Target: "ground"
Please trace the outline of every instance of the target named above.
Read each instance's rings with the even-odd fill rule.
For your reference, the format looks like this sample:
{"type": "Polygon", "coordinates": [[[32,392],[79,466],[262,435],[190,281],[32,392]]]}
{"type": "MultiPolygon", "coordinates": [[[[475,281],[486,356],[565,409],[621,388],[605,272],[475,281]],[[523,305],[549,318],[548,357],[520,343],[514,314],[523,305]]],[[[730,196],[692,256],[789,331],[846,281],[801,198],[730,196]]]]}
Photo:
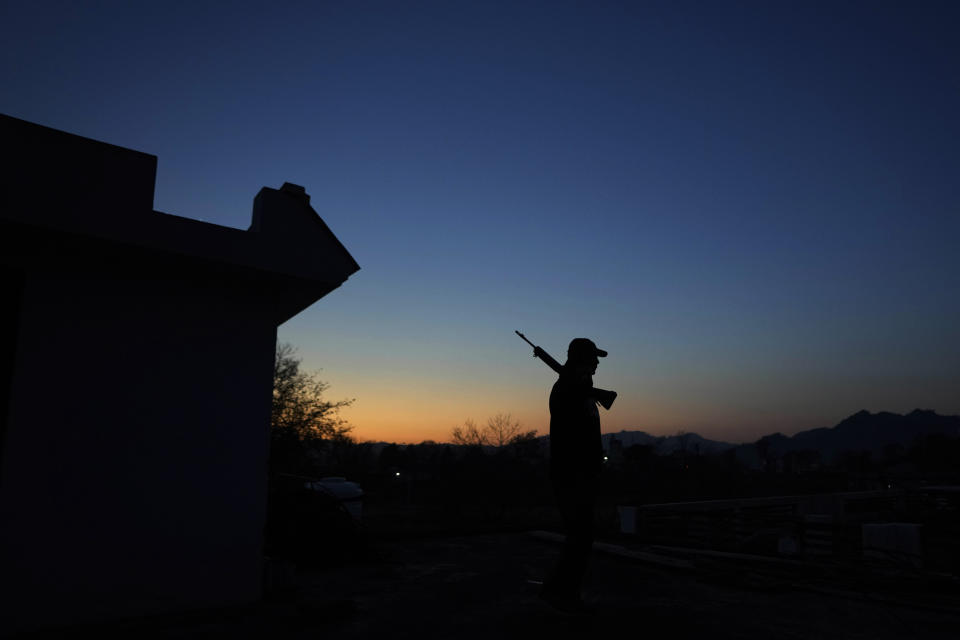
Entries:
{"type": "Polygon", "coordinates": [[[909,577],[847,571],[828,567],[812,571],[801,565],[755,562],[741,558],[684,556],[672,568],[665,552],[630,558],[631,545],[608,547],[593,554],[587,593],[599,610],[594,618],[571,618],[553,611],[538,599],[536,582],[548,570],[560,547],[554,542],[526,532],[372,542],[373,558],[337,568],[298,571],[296,588],[263,603],[243,609],[134,622],[97,631],[101,637],[176,638],[431,638],[472,639],[630,635],[652,637],[770,638],[926,639],[953,638],[960,623],[960,596],[951,580],[938,586],[909,577]]]}

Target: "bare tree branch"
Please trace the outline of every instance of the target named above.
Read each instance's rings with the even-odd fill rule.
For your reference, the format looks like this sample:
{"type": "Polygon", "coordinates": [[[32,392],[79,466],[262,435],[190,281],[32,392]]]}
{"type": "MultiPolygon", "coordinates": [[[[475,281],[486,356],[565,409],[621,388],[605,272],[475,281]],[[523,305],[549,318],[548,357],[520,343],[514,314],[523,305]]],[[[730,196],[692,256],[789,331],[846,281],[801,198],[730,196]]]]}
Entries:
{"type": "Polygon", "coordinates": [[[460,445],[481,446],[489,444],[486,434],[480,431],[472,419],[467,419],[462,427],[460,426],[454,427],[451,436],[454,443],[460,445]]]}
{"type": "Polygon", "coordinates": [[[455,444],[475,446],[493,446],[500,448],[507,445],[530,441],[536,438],[536,430],[524,432],[519,422],[512,419],[510,414],[499,413],[488,419],[486,426],[481,429],[476,425],[472,419],[467,419],[462,426],[454,427],[451,433],[451,438],[455,444]]]}
{"type": "Polygon", "coordinates": [[[486,429],[490,442],[496,446],[501,447],[510,443],[521,433],[521,426],[519,422],[513,420],[510,414],[499,413],[488,419],[486,429]]]}
{"type": "Polygon", "coordinates": [[[274,368],[273,400],[271,414],[271,427],[277,434],[303,441],[323,439],[346,439],[352,427],[339,416],[340,409],[351,405],[354,400],[327,401],[323,395],[330,385],[316,378],[316,374],[300,371],[300,359],[295,357],[295,350],[290,344],[280,343],[277,347],[274,368]]]}

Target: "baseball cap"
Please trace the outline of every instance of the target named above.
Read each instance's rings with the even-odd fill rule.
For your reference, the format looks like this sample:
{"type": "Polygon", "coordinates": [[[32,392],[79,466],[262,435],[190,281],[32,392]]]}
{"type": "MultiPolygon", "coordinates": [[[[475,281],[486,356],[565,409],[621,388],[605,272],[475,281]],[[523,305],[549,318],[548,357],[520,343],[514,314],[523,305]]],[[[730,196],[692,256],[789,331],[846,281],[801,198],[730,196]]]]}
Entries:
{"type": "Polygon", "coordinates": [[[598,357],[605,357],[608,355],[607,351],[599,349],[592,340],[585,338],[575,338],[570,343],[568,349],[568,359],[578,359],[589,356],[594,355],[598,357]]]}

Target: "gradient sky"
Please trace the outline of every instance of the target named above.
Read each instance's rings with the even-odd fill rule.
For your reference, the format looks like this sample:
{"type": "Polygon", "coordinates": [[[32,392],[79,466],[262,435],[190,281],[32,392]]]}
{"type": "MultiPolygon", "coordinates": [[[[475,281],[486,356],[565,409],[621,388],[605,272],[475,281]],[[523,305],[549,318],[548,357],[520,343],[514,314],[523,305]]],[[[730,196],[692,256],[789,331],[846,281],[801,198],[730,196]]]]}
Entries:
{"type": "Polygon", "coordinates": [[[343,286],[281,327],[280,338],[297,346],[307,369],[320,369],[333,398],[356,397],[346,414],[360,439],[402,441],[447,440],[454,425],[508,411],[530,429],[547,430],[546,396],[555,377],[512,332],[518,328],[562,361],[570,338],[586,335],[609,351],[594,381],[621,394],[612,411],[602,413],[604,432],[636,428],[663,435],[685,430],[732,442],[833,424],[859,409],[905,412],[917,407],[960,414],[960,44],[960,2],[884,2],[398,2],[30,2],[0,4],[0,112],[159,156],[155,209],[232,227],[247,228],[256,191],[288,181],[306,186],[314,207],[362,266],[343,286]]]}

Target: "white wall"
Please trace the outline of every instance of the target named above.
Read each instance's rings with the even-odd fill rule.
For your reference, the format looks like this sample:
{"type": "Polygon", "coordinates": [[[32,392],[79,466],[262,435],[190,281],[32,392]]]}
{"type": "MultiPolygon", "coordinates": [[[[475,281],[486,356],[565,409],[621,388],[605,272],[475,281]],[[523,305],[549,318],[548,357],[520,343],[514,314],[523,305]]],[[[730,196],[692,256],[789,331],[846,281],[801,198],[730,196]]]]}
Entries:
{"type": "Polygon", "coordinates": [[[0,471],[0,601],[7,617],[0,630],[253,601],[260,596],[263,526],[265,521],[269,415],[276,328],[255,291],[226,276],[184,278],[191,269],[142,268],[107,259],[100,266],[78,270],[62,264],[27,273],[9,419],[0,471]]]}

